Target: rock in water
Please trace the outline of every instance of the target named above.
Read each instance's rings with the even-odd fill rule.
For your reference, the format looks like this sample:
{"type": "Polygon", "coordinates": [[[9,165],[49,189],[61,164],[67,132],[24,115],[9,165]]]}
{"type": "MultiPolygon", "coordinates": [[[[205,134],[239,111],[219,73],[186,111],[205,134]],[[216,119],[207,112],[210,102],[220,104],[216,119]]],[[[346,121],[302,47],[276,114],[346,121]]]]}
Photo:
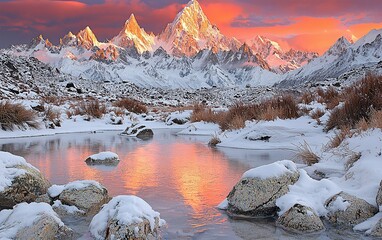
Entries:
{"type": "Polygon", "coordinates": [[[287,160],[283,160],[267,165],[252,169],[243,174],[242,179],[236,184],[227,197],[228,203],[228,213],[234,215],[241,215],[249,217],[262,217],[273,216],[277,213],[276,199],[280,197],[288,192],[288,185],[294,184],[299,179],[299,173],[295,164],[291,161],[287,160]]]}
{"type": "Polygon", "coordinates": [[[49,195],[54,199],[60,200],[63,204],[76,207],[80,210],[84,211],[88,215],[98,212],[102,205],[106,203],[110,200],[107,189],[99,183],[95,181],[89,180],[84,180],[80,181],[76,181],[69,183],[65,185],[53,185],[49,190],[49,195]]]}
{"type": "Polygon", "coordinates": [[[382,219],[380,219],[377,223],[371,230],[371,231],[370,235],[374,237],[382,238],[382,219]]]}
{"type": "Polygon", "coordinates": [[[0,152],[0,209],[11,208],[18,203],[25,202],[31,202],[35,201],[37,197],[46,193],[50,185],[50,183],[44,177],[39,170],[26,162],[24,158],[5,152],[0,152]]]}
{"type": "Polygon", "coordinates": [[[73,231],[64,224],[53,210],[51,206],[45,203],[22,203],[17,205],[11,210],[4,210],[0,212],[0,239],[21,239],[29,240],[36,239],[47,240],[56,239],[60,240],[73,239],[73,231]]]}
{"type": "Polygon", "coordinates": [[[293,232],[302,233],[309,233],[319,231],[324,229],[324,226],[321,220],[315,212],[309,207],[298,204],[296,204],[277,219],[277,224],[285,229],[293,232]]]}
{"type": "Polygon", "coordinates": [[[125,128],[127,129],[121,134],[126,134],[126,135],[139,138],[143,140],[147,140],[152,138],[154,134],[152,130],[143,125],[137,124],[139,125],[133,125],[129,127],[125,128]]]}
{"type": "Polygon", "coordinates": [[[355,225],[362,222],[371,217],[375,215],[378,211],[378,209],[364,200],[348,194],[344,192],[340,192],[332,197],[326,201],[325,206],[328,210],[327,216],[329,221],[336,224],[355,225]]]}
{"type": "Polygon", "coordinates": [[[165,224],[164,220],[160,219],[160,214],[152,209],[150,205],[140,198],[135,196],[116,196],[108,204],[104,205],[100,212],[94,216],[90,224],[90,231],[92,235],[96,240],[111,239],[153,239],[158,238],[158,234],[159,228],[165,224]]]}
{"type": "Polygon", "coordinates": [[[100,153],[89,156],[85,161],[88,165],[95,165],[99,164],[104,165],[116,165],[118,164],[120,160],[118,155],[112,152],[100,152],[100,153]]]}

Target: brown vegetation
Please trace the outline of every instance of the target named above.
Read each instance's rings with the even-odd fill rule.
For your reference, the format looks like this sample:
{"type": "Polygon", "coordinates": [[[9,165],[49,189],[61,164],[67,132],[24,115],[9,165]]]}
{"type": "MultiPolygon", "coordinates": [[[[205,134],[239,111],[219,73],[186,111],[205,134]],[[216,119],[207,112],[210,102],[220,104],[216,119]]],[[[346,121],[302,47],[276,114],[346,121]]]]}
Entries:
{"type": "Polygon", "coordinates": [[[90,99],[86,101],[85,100],[81,101],[75,106],[73,115],[87,115],[88,117],[101,118],[106,112],[106,106],[102,103],[100,103],[98,99],[90,99]]]}
{"type": "Polygon", "coordinates": [[[379,77],[371,75],[368,75],[362,80],[345,89],[343,94],[344,98],[344,104],[341,106],[334,109],[331,114],[327,123],[326,129],[327,131],[335,128],[339,128],[348,127],[353,128],[359,121],[363,119],[368,122],[370,122],[373,110],[378,111],[382,110],[382,99],[381,95],[382,91],[382,76],[379,77]]]}
{"type": "Polygon", "coordinates": [[[299,146],[297,146],[297,151],[294,157],[301,160],[309,166],[319,162],[320,158],[317,154],[315,154],[307,143],[308,142],[304,142],[304,144],[302,144],[299,146]]]}
{"type": "Polygon", "coordinates": [[[135,113],[139,114],[143,113],[147,113],[147,108],[144,104],[137,100],[128,98],[123,98],[125,99],[121,99],[113,103],[115,104],[112,104],[116,107],[124,108],[129,111],[135,113]]]}
{"type": "Polygon", "coordinates": [[[6,131],[9,130],[13,130],[16,126],[22,129],[24,129],[27,127],[34,128],[38,128],[38,124],[36,121],[36,117],[35,113],[31,110],[26,109],[24,106],[18,103],[13,103],[9,101],[2,101],[4,102],[0,102],[0,123],[1,129],[6,131]]]}

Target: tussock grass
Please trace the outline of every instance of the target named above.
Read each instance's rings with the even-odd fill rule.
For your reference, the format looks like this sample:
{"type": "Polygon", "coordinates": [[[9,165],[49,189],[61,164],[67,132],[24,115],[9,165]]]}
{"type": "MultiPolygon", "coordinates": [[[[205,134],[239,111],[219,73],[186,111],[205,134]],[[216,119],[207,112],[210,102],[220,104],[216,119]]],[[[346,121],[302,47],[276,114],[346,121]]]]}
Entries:
{"type": "Polygon", "coordinates": [[[112,104],[116,107],[123,108],[131,112],[139,114],[143,113],[147,113],[147,107],[141,102],[137,100],[128,98],[124,98],[117,101],[112,104]]]}
{"type": "Polygon", "coordinates": [[[320,158],[317,154],[314,153],[306,141],[304,141],[304,143],[298,146],[297,145],[297,150],[295,155],[295,159],[297,159],[301,160],[309,166],[319,162],[320,158]]]}
{"type": "Polygon", "coordinates": [[[106,108],[105,104],[101,103],[100,103],[98,99],[90,99],[86,100],[85,102],[85,100],[78,102],[74,109],[73,115],[87,115],[90,119],[91,117],[96,118],[102,118],[102,117],[106,112],[106,108]]]}
{"type": "Polygon", "coordinates": [[[36,114],[31,110],[26,109],[24,106],[18,103],[13,103],[9,100],[0,102],[0,125],[1,129],[5,131],[12,130],[16,127],[22,129],[26,129],[27,127],[37,129],[39,125],[36,120],[36,114]]]}

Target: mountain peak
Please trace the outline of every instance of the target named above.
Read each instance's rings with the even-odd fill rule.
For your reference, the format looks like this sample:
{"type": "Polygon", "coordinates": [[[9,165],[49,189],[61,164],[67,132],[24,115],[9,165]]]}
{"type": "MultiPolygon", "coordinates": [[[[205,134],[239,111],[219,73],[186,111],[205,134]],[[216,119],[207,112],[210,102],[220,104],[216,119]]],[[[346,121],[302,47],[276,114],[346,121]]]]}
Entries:
{"type": "Polygon", "coordinates": [[[80,31],[76,36],[76,37],[78,40],[78,44],[88,49],[90,49],[94,46],[100,45],[95,35],[92,31],[88,25],[85,29],[80,31]]]}
{"type": "Polygon", "coordinates": [[[323,54],[326,55],[339,55],[345,51],[351,44],[346,37],[342,36],[323,54]]]}
{"type": "Polygon", "coordinates": [[[118,46],[125,48],[131,47],[135,47],[139,53],[143,53],[145,51],[151,51],[154,44],[154,40],[155,36],[146,33],[144,29],[140,27],[134,15],[135,14],[131,14],[129,18],[125,23],[120,33],[110,41],[118,46]]]}

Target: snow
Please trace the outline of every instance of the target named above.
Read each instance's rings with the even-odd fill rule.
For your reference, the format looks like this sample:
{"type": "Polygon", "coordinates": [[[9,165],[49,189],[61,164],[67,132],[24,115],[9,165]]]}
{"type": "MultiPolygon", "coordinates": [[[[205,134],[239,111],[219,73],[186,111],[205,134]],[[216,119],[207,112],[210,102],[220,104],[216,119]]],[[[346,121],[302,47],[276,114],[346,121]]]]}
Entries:
{"type": "Polygon", "coordinates": [[[67,213],[72,214],[77,214],[75,213],[81,214],[85,214],[85,212],[84,211],[79,209],[75,206],[71,206],[63,204],[60,200],[55,200],[53,203],[52,207],[59,208],[60,208],[64,209],[67,213]]]}
{"type": "Polygon", "coordinates": [[[217,207],[218,209],[223,210],[227,210],[228,209],[228,205],[229,203],[227,199],[227,198],[223,200],[217,207]]]}
{"type": "Polygon", "coordinates": [[[48,189],[48,193],[50,197],[54,198],[60,195],[64,190],[77,189],[77,190],[80,189],[85,188],[89,186],[94,186],[102,190],[104,188],[99,182],[92,180],[77,180],[79,181],[74,181],[64,185],[53,185],[49,188],[48,189]]]}
{"type": "Polygon", "coordinates": [[[283,160],[281,161],[277,161],[277,162],[251,169],[247,171],[243,174],[241,178],[257,178],[264,179],[276,177],[279,177],[287,173],[290,173],[297,172],[297,167],[295,163],[289,160],[283,160]]]}
{"type": "Polygon", "coordinates": [[[64,223],[59,219],[57,215],[49,204],[45,203],[20,203],[11,210],[2,210],[0,213],[0,239],[14,239],[18,231],[24,228],[32,226],[36,220],[45,215],[51,216],[56,221],[59,226],[64,226],[64,223]]]}
{"type": "Polygon", "coordinates": [[[163,226],[166,222],[162,219],[160,219],[160,214],[152,209],[150,205],[142,199],[136,196],[130,195],[121,195],[115,197],[111,200],[105,205],[103,207],[98,214],[95,215],[92,220],[89,227],[91,234],[97,239],[102,239],[105,237],[100,234],[106,231],[108,222],[112,219],[116,219],[120,224],[128,225],[140,223],[146,218],[150,223],[150,227],[152,231],[155,226],[155,219],[159,217],[159,226],[163,226]]]}
{"type": "Polygon", "coordinates": [[[17,156],[7,152],[0,151],[0,192],[4,191],[5,187],[11,186],[13,179],[18,176],[22,175],[26,173],[26,171],[22,169],[16,168],[18,166],[26,166],[33,169],[38,170],[28,163],[26,161],[23,157],[17,156]]]}
{"type": "Polygon", "coordinates": [[[182,130],[177,133],[179,135],[197,135],[204,136],[202,135],[209,136],[213,136],[218,135],[221,131],[218,125],[213,123],[201,122],[194,122],[196,123],[192,123],[186,128],[182,130]]]}
{"type": "Polygon", "coordinates": [[[328,208],[329,211],[332,212],[341,211],[345,211],[350,205],[350,203],[346,200],[344,199],[340,196],[339,196],[334,200],[336,201],[331,202],[330,206],[328,208]]]}
{"type": "Polygon", "coordinates": [[[97,161],[103,161],[111,159],[115,159],[119,161],[119,156],[115,153],[108,151],[104,151],[106,152],[102,152],[95,154],[94,154],[88,157],[89,158],[90,158],[97,161]]]}
{"type": "Polygon", "coordinates": [[[358,231],[366,231],[366,234],[370,234],[373,227],[377,224],[380,219],[382,219],[382,212],[380,208],[380,212],[365,221],[360,223],[353,227],[353,230],[358,231]]]}

